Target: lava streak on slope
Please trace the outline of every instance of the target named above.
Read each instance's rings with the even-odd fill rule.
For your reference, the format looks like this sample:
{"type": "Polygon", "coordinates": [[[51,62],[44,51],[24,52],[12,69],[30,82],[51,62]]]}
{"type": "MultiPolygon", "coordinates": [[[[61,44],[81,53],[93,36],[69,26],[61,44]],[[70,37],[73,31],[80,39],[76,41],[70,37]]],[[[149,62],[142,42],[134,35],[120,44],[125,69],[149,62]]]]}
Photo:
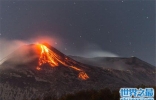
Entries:
{"type": "Polygon", "coordinates": [[[44,45],[42,44],[38,44],[38,45],[40,49],[40,53],[38,65],[36,68],[37,70],[41,70],[41,66],[46,63],[47,63],[52,67],[56,67],[60,65],[58,64],[61,64],[65,66],[70,68],[79,72],[78,78],[83,79],[81,80],[86,80],[90,77],[85,73],[86,72],[81,69],[77,67],[72,65],[73,64],[69,64],[68,59],[69,58],[66,58],[62,60],[63,59],[59,56],[61,55],[59,55],[53,51],[49,49],[44,45]]]}

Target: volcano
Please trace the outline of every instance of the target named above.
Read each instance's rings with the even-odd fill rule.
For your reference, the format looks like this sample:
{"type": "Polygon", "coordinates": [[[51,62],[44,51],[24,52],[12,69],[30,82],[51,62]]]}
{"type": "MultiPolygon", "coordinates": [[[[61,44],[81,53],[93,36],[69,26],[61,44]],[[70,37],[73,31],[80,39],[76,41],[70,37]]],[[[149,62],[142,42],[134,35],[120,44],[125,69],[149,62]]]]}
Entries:
{"type": "Polygon", "coordinates": [[[76,92],[82,90],[94,89],[98,90],[103,88],[108,87],[112,89],[117,89],[121,87],[134,87],[141,84],[148,85],[155,85],[155,77],[156,73],[155,71],[155,67],[135,58],[129,58],[128,60],[116,58],[116,60],[111,60],[115,58],[111,58],[107,59],[104,63],[108,66],[104,68],[103,67],[99,67],[103,61],[102,59],[95,63],[83,58],[68,56],[65,55],[53,47],[46,43],[42,44],[35,44],[25,45],[19,48],[7,57],[6,57],[4,61],[0,66],[0,100],[31,100],[37,98],[43,98],[46,96],[51,96],[53,95],[59,97],[64,94],[76,92]],[[126,70],[119,69],[115,68],[117,66],[125,66],[126,70]],[[109,62],[113,63],[119,60],[119,62],[113,65],[107,64],[105,63],[109,62]]]}

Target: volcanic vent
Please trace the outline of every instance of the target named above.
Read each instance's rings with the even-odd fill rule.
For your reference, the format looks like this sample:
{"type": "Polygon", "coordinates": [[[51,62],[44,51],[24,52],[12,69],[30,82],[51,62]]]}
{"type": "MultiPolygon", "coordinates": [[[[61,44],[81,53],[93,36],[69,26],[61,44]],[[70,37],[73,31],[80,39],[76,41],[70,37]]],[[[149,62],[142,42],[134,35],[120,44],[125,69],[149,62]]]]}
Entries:
{"type": "Polygon", "coordinates": [[[39,60],[38,62],[38,66],[35,68],[38,70],[42,70],[42,65],[46,63],[47,63],[52,67],[58,67],[59,65],[63,65],[74,70],[78,71],[79,73],[78,78],[82,79],[83,80],[87,80],[89,77],[85,71],[82,71],[84,70],[78,67],[83,65],[78,64],[80,65],[76,66],[74,65],[78,63],[76,62],[72,59],[66,56],[54,48],[47,44],[37,44],[38,48],[38,49],[40,52],[39,60]],[[51,47],[51,49],[47,48],[50,47],[51,47]]]}

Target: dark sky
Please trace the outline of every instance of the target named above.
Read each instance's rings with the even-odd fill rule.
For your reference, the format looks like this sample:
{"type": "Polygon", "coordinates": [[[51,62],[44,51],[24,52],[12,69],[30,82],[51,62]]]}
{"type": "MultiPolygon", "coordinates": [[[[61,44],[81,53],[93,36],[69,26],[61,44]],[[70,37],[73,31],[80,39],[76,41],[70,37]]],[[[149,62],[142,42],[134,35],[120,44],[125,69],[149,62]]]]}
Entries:
{"type": "Polygon", "coordinates": [[[70,54],[74,54],[73,52],[85,54],[84,53],[86,50],[91,49],[99,50],[105,52],[105,51],[113,53],[121,57],[128,57],[135,56],[151,64],[155,65],[155,46],[156,48],[155,39],[155,0],[144,0],[114,1],[106,1],[102,0],[98,1],[18,1],[6,1],[1,0],[0,2],[1,6],[0,11],[0,26],[1,24],[0,33],[0,38],[6,38],[10,40],[15,39],[26,40],[32,37],[39,36],[47,36],[60,38],[58,42],[62,42],[63,45],[60,51],[67,52],[70,54]]]}

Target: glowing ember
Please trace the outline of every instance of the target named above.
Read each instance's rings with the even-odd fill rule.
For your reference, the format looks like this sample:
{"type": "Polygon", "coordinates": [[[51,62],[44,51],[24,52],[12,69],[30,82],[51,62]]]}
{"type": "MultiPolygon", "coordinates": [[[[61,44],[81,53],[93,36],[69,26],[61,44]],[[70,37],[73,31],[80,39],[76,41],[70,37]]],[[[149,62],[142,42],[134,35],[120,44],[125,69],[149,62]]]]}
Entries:
{"type": "Polygon", "coordinates": [[[79,78],[83,79],[84,80],[88,79],[90,77],[84,72],[80,72],[79,74],[79,78]]]}
{"type": "Polygon", "coordinates": [[[35,68],[38,70],[41,70],[41,66],[46,63],[50,64],[51,67],[55,67],[59,66],[60,63],[63,65],[73,69],[79,72],[79,76],[78,77],[83,80],[85,80],[89,78],[89,77],[82,69],[78,68],[75,66],[71,65],[65,62],[69,62],[68,58],[66,58],[63,60],[61,60],[61,57],[51,50],[46,47],[45,45],[39,44],[39,46],[41,50],[40,56],[39,59],[39,66],[35,68]]]}
{"type": "Polygon", "coordinates": [[[40,67],[36,67],[37,70],[41,70],[41,68],[40,67]]]}

